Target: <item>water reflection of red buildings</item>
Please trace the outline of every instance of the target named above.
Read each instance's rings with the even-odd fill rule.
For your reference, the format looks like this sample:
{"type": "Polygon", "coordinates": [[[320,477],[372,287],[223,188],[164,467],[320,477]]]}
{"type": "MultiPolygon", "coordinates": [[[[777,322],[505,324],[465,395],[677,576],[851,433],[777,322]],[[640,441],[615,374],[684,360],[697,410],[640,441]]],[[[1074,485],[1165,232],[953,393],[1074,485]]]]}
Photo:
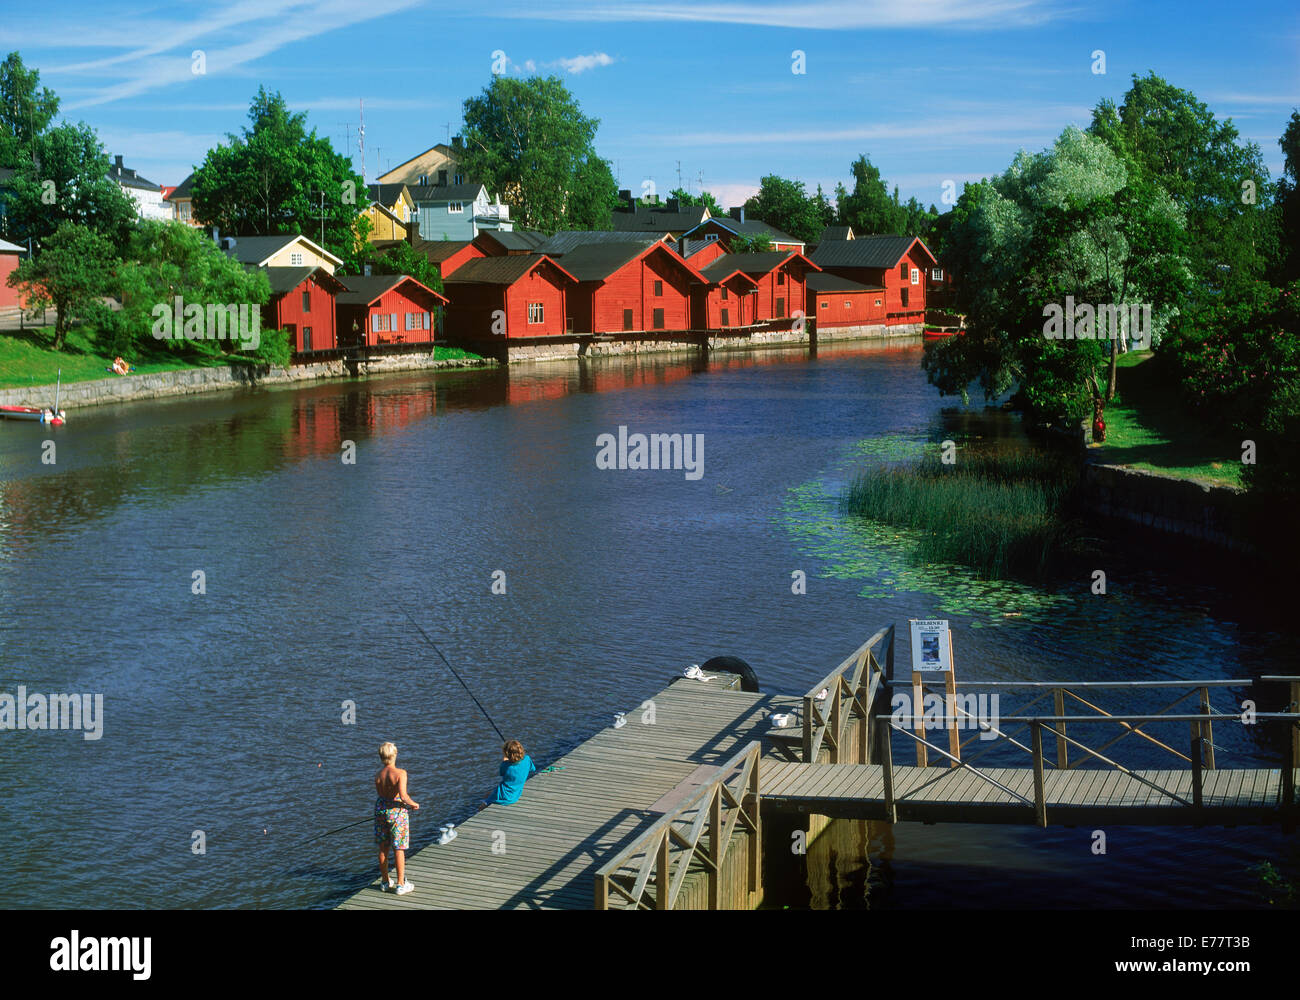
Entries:
{"type": "Polygon", "coordinates": [[[371,393],[353,393],[340,397],[326,397],[304,400],[294,406],[287,435],[286,458],[302,458],[328,454],[340,454],[343,441],[403,427],[433,416],[437,410],[435,393],[427,386],[405,392],[371,393]]]}

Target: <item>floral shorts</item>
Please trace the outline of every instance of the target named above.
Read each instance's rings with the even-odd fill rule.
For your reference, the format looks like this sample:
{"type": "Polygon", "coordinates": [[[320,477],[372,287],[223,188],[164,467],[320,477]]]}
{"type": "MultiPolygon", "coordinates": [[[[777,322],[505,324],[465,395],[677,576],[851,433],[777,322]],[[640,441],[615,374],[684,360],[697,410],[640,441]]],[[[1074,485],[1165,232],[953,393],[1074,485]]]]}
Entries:
{"type": "Polygon", "coordinates": [[[375,817],[374,828],[375,842],[380,846],[390,846],[396,850],[407,850],[409,846],[409,815],[406,807],[393,800],[378,798],[375,804],[375,817]]]}

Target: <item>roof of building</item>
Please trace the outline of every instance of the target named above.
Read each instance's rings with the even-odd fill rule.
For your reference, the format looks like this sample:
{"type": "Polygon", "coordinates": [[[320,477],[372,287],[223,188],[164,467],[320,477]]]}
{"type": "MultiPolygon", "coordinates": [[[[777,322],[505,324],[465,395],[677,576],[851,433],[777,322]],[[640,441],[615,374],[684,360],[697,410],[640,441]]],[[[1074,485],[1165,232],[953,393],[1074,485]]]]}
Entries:
{"type": "Polygon", "coordinates": [[[287,293],[295,289],[304,281],[319,272],[317,279],[321,284],[333,286],[333,290],[337,293],[345,288],[341,280],[320,267],[302,266],[300,267],[268,267],[260,269],[266,274],[271,287],[272,294],[278,295],[287,293]]]}
{"type": "Polygon", "coordinates": [[[863,284],[825,271],[810,273],[806,280],[807,288],[815,292],[884,292],[883,286],[863,284]]]}
{"type": "Polygon", "coordinates": [[[337,266],[343,261],[310,240],[298,234],[285,235],[261,236],[256,235],[236,237],[234,247],[226,251],[232,257],[242,263],[259,264],[268,259],[292,243],[301,242],[317,254],[331,261],[337,266]]]}
{"type": "Polygon", "coordinates": [[[810,258],[822,268],[838,266],[872,268],[889,268],[897,265],[914,243],[920,243],[928,256],[933,257],[922,241],[915,237],[891,235],[858,236],[852,240],[821,242],[810,258]]]}
{"type": "Polygon", "coordinates": [[[390,169],[380,176],[380,178],[394,174],[432,152],[438,152],[448,159],[453,159],[453,155],[456,151],[455,148],[444,143],[439,143],[390,169]]]}
{"type": "Polygon", "coordinates": [[[189,198],[192,199],[192,189],[194,177],[192,172],[178,185],[169,192],[164,194],[164,200],[173,202],[189,198]]]}
{"type": "MultiPolygon", "coordinates": [[[[702,228],[714,223],[731,233],[748,236],[766,236],[772,241],[804,245],[805,242],[760,220],[748,219],[743,222],[729,216],[713,216],[693,228],[702,228]]],[[[687,238],[694,229],[682,235],[687,238]]]]}
{"type": "Polygon", "coordinates": [[[11,253],[20,253],[25,252],[25,248],[6,241],[0,238],[0,252],[11,253]]]}
{"type": "Polygon", "coordinates": [[[654,232],[681,231],[696,227],[703,221],[707,209],[704,205],[684,206],[675,211],[660,207],[646,207],[638,205],[634,211],[629,211],[616,209],[612,214],[612,227],[614,231],[625,233],[632,232],[654,232]]]}
{"type": "Polygon", "coordinates": [[[470,183],[439,185],[408,185],[407,188],[414,202],[426,204],[457,201],[462,202],[472,202],[476,200],[480,192],[486,190],[485,185],[475,182],[470,183]]]}
{"type": "Polygon", "coordinates": [[[394,204],[401,199],[402,192],[409,186],[402,183],[369,183],[366,188],[370,199],[386,206],[394,204]]]}
{"type": "Polygon", "coordinates": [[[728,256],[724,256],[700,269],[700,273],[704,276],[710,285],[719,285],[738,275],[743,278],[751,285],[757,287],[758,283],[750,274],[730,261],[728,256]]]}
{"type": "Polygon", "coordinates": [[[528,230],[482,230],[478,236],[493,240],[506,251],[530,251],[539,249],[550,237],[540,231],[528,230]]]}
{"type": "Polygon", "coordinates": [[[161,186],[140,176],[136,171],[122,165],[122,157],[117,156],[114,165],[110,166],[108,177],[124,187],[128,187],[140,190],[161,191],[161,186]]]}
{"type": "Polygon", "coordinates": [[[414,249],[425,256],[431,263],[440,264],[472,244],[471,240],[455,240],[449,241],[420,239],[414,245],[414,249]]]}
{"type": "Polygon", "coordinates": [[[643,248],[670,235],[666,229],[659,233],[638,235],[617,231],[587,230],[577,230],[559,231],[536,247],[535,252],[556,256],[567,254],[580,247],[597,244],[628,244],[635,243],[643,248]]]}
{"type": "Polygon", "coordinates": [[[580,281],[596,281],[605,279],[642,254],[654,241],[633,241],[617,243],[598,243],[579,246],[563,256],[564,267],[580,281]]]}
{"type": "Polygon", "coordinates": [[[408,275],[375,275],[347,275],[339,278],[346,290],[337,294],[337,303],[345,305],[368,305],[399,284],[409,281],[430,294],[441,298],[445,298],[408,275]]]}
{"type": "Polygon", "coordinates": [[[828,226],[823,231],[818,242],[851,240],[855,238],[854,229],[850,226],[828,226]]]}
{"type": "Polygon", "coordinates": [[[538,254],[475,258],[466,262],[444,279],[444,284],[475,283],[511,285],[541,264],[546,263],[554,267],[570,279],[574,278],[566,266],[562,266],[548,256],[538,254]]]}

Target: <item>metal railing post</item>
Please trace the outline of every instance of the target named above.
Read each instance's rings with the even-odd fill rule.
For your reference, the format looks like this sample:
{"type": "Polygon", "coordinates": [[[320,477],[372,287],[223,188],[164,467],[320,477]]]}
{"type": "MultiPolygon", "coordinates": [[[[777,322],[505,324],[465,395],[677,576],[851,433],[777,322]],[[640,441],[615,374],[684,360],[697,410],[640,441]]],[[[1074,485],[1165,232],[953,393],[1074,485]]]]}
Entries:
{"type": "MultiPolygon", "coordinates": [[[[1203,806],[1203,769],[1204,739],[1196,728],[1200,723],[1193,723],[1194,728],[1191,748],[1193,789],[1193,808],[1199,812],[1203,806]]],[[[1199,816],[1196,825],[1200,825],[1199,816]]]]}
{"type": "Polygon", "coordinates": [[[884,788],[884,802],[887,821],[892,824],[897,822],[897,812],[894,797],[893,765],[892,760],[891,725],[886,719],[885,724],[878,726],[877,730],[880,744],[878,755],[881,763],[884,788]]]}
{"type": "Polygon", "coordinates": [[[1034,786],[1034,795],[1036,822],[1039,827],[1046,827],[1047,823],[1042,732],[1042,723],[1035,719],[1031,724],[1033,756],[1034,786]]]}
{"type": "MultiPolygon", "coordinates": [[[[1068,744],[1065,738],[1066,723],[1058,721],[1059,728],[1056,739],[1057,747],[1058,769],[1063,770],[1068,769],[1068,744]]],[[[1054,712],[1059,717],[1064,716],[1064,690],[1058,687],[1053,689],[1054,693],[1054,712]]]]}

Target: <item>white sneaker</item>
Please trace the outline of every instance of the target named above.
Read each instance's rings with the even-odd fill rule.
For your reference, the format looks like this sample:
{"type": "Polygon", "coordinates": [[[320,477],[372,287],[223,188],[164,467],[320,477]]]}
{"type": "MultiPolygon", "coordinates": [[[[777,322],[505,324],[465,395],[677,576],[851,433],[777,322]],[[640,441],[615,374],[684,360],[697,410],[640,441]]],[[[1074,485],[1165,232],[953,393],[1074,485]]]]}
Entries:
{"type": "Polygon", "coordinates": [[[391,877],[381,880],[380,885],[381,890],[386,892],[393,891],[394,887],[394,884],[391,877]]]}
{"type": "Polygon", "coordinates": [[[404,883],[396,887],[394,891],[397,895],[403,895],[409,893],[414,890],[414,885],[409,880],[404,883]]]}

